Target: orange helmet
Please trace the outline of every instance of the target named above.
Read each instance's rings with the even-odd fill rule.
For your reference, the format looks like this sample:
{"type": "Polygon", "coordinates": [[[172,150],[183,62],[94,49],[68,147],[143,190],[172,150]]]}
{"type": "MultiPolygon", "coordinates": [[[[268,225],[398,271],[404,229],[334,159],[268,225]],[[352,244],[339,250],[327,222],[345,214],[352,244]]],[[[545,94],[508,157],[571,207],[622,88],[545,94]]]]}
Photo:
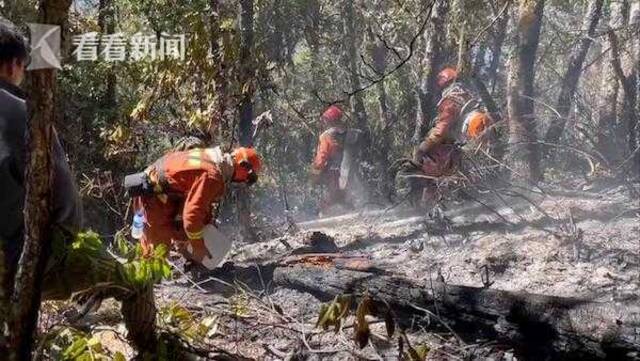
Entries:
{"type": "Polygon", "coordinates": [[[342,117],[343,116],[343,112],[338,106],[334,105],[332,105],[323,113],[321,119],[328,123],[331,123],[339,121],[342,117]]]}
{"type": "Polygon", "coordinates": [[[438,87],[442,89],[448,85],[455,80],[458,76],[457,70],[455,68],[451,67],[446,67],[438,74],[436,82],[438,87]]]}
{"type": "Polygon", "coordinates": [[[257,151],[251,147],[239,147],[234,150],[232,154],[233,155],[235,170],[233,180],[237,182],[245,182],[251,184],[255,183],[257,180],[257,174],[261,171],[262,163],[257,151]]]}

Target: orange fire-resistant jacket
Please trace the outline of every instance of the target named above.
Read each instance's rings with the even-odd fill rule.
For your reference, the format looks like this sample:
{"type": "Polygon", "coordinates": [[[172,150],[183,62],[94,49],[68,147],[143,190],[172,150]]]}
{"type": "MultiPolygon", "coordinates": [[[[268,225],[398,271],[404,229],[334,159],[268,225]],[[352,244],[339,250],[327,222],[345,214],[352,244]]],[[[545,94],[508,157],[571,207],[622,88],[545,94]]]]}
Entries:
{"type": "Polygon", "coordinates": [[[455,134],[453,134],[454,123],[458,120],[461,107],[461,105],[452,99],[444,98],[438,106],[438,114],[433,128],[429,132],[425,140],[426,144],[426,152],[430,151],[434,147],[439,144],[446,143],[451,143],[455,142],[456,138],[455,134]]]}
{"type": "Polygon", "coordinates": [[[346,131],[340,128],[332,127],[320,135],[315,158],[312,167],[318,173],[320,173],[329,167],[339,167],[342,157],[344,145],[342,139],[346,131]]]}
{"type": "Polygon", "coordinates": [[[477,99],[460,83],[454,83],[444,90],[441,101],[438,105],[437,116],[434,127],[430,130],[428,134],[420,148],[423,153],[428,153],[435,147],[440,144],[451,144],[457,141],[465,141],[479,136],[490,124],[490,119],[486,111],[481,108],[477,99]]]}
{"type": "Polygon", "coordinates": [[[171,153],[163,157],[147,170],[151,181],[162,186],[162,191],[169,194],[182,196],[184,200],[182,215],[184,230],[189,240],[200,240],[203,236],[203,229],[211,219],[211,212],[212,204],[218,201],[223,197],[226,185],[232,180],[234,166],[232,158],[228,155],[223,154],[219,148],[210,148],[206,149],[198,149],[182,152],[171,153]]]}

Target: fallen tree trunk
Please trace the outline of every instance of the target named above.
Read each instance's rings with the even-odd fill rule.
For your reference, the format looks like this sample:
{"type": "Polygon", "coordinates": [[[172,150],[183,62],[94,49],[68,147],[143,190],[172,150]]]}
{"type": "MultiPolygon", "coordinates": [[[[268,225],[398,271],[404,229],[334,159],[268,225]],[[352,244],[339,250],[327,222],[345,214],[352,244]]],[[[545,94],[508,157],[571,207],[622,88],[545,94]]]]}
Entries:
{"type": "Polygon", "coordinates": [[[369,271],[360,263],[356,265],[357,270],[353,270],[348,266],[330,267],[300,263],[287,266],[276,266],[273,272],[273,281],[277,285],[313,294],[322,301],[329,301],[337,295],[352,294],[358,297],[366,293],[376,301],[387,304],[395,311],[399,325],[406,316],[424,315],[426,310],[439,316],[459,333],[477,337],[479,332],[485,337],[494,338],[511,344],[523,359],[540,360],[548,359],[579,360],[635,360],[640,356],[640,308],[638,304],[597,303],[585,300],[503,291],[494,289],[449,285],[439,282],[429,286],[419,285],[409,280],[392,276],[379,270],[369,271]]]}

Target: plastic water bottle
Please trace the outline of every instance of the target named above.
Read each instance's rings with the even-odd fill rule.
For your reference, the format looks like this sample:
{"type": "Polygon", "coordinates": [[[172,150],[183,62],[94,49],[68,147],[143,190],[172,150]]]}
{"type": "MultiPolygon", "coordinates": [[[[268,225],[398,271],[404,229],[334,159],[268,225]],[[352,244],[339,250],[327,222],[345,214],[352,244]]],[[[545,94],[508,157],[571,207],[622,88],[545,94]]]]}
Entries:
{"type": "Polygon", "coordinates": [[[133,220],[131,228],[131,236],[135,239],[141,239],[143,234],[145,218],[142,212],[143,211],[137,210],[133,218],[133,220]]]}

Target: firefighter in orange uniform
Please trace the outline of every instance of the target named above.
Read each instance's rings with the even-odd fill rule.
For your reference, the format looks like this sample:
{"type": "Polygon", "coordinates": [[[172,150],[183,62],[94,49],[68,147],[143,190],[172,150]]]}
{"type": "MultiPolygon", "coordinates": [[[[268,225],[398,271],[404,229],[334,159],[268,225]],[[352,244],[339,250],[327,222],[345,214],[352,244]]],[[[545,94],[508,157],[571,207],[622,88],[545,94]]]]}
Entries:
{"type": "Polygon", "coordinates": [[[320,205],[323,214],[331,207],[338,204],[350,209],[353,205],[348,201],[346,190],[341,188],[339,184],[341,164],[343,159],[345,143],[347,132],[346,124],[342,120],[343,116],[343,112],[337,105],[332,105],[322,114],[321,119],[328,129],[320,135],[316,153],[312,166],[311,173],[315,183],[324,184],[327,188],[327,192],[320,205]]]}
{"type": "MultiPolygon", "coordinates": [[[[457,71],[453,68],[444,68],[437,77],[437,86],[444,91],[438,105],[435,123],[424,140],[416,149],[414,153],[414,161],[422,166],[423,173],[432,177],[439,177],[451,175],[457,171],[461,157],[460,144],[481,136],[491,123],[490,118],[478,99],[474,95],[464,84],[458,81],[457,71]]],[[[428,187],[423,194],[423,201],[430,201],[434,196],[434,187],[428,187]]]]}
{"type": "Polygon", "coordinates": [[[199,263],[210,255],[204,244],[203,233],[205,226],[211,223],[213,204],[220,201],[231,182],[250,184],[257,182],[257,175],[261,168],[261,160],[254,148],[237,148],[231,153],[223,153],[220,148],[215,148],[195,149],[167,154],[145,170],[146,179],[153,190],[152,194],[142,195],[134,199],[135,209],[143,212],[145,219],[144,233],[140,241],[145,253],[149,253],[155,245],[164,244],[169,247],[174,246],[186,257],[199,263]],[[187,251],[189,243],[193,253],[187,251]]]}

